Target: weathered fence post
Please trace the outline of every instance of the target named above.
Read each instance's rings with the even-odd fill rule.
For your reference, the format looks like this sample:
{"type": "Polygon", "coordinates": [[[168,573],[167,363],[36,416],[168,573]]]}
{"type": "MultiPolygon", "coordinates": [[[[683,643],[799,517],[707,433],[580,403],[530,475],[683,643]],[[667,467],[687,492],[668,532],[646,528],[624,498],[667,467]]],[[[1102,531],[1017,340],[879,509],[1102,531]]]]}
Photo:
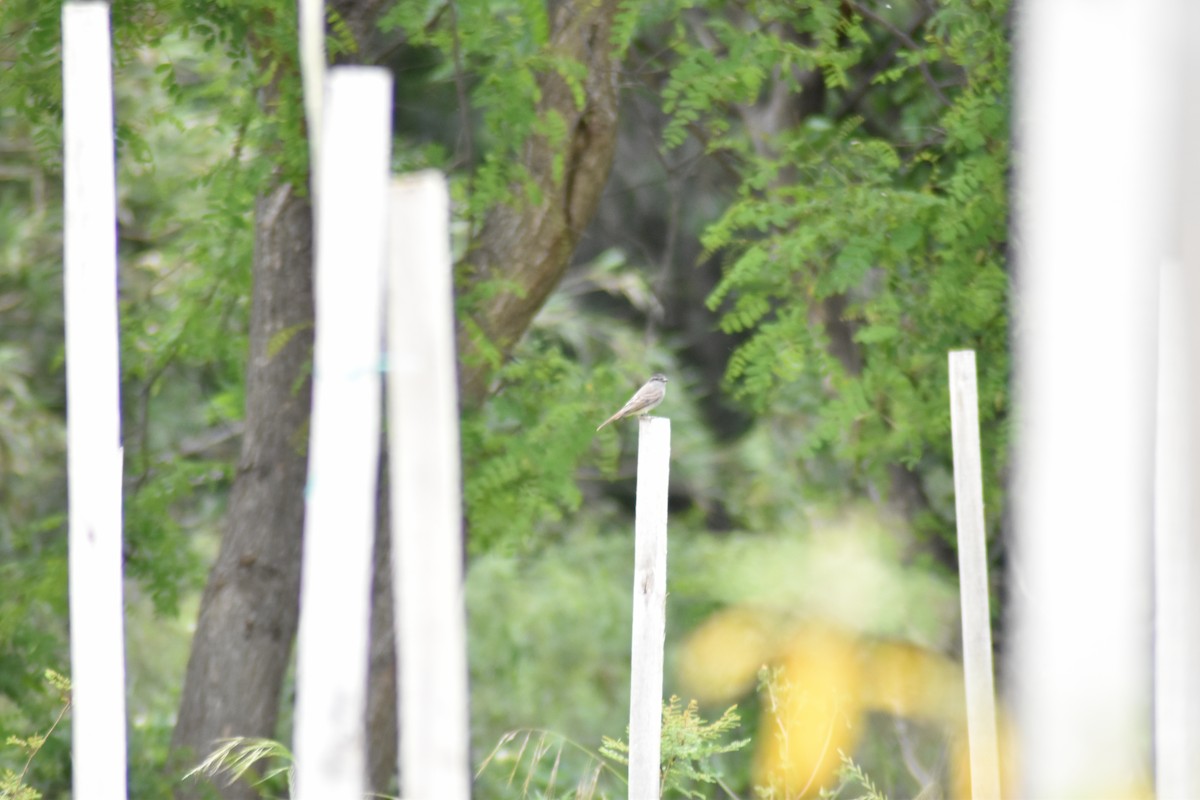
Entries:
{"type": "Polygon", "coordinates": [[[949,353],[949,376],[961,610],[962,614],[964,674],[970,760],[972,800],[1001,800],[996,724],[986,540],[975,353],[968,350],[949,353]]]}
{"type": "Polygon", "coordinates": [[[1016,266],[1014,288],[1016,471],[1012,494],[1016,537],[1009,575],[1014,589],[1013,665],[1024,780],[1013,796],[1039,798],[1135,796],[1146,792],[1150,761],[1150,569],[1155,309],[1157,272],[1166,251],[1168,169],[1174,153],[1161,140],[1171,129],[1171,99],[1165,90],[1178,68],[1165,1],[1118,0],[1102,4],[1069,1],[1025,4],[1017,38],[1017,139],[1022,144],[1014,190],[1016,266]],[[1130,99],[1116,119],[1106,109],[1115,95],[1130,99]]]}
{"type": "Polygon", "coordinates": [[[69,591],[72,698],[72,779],[75,798],[125,798],[127,791],[122,539],[122,451],[120,439],[119,367],[113,99],[108,7],[107,3],[67,3],[63,8],[64,224],[69,533],[69,591]]]}
{"type": "Polygon", "coordinates": [[[401,796],[408,800],[466,800],[470,795],[470,780],[460,452],[448,191],[443,175],[430,171],[394,179],[391,190],[391,220],[389,233],[388,402],[395,614],[398,645],[401,796]]]}
{"type": "Polygon", "coordinates": [[[641,800],[657,800],[660,796],[660,763],[664,641],[665,635],[667,551],[667,511],[670,446],[670,419],[645,416],[640,418],[635,517],[635,546],[633,596],[629,754],[629,797],[641,800]]]}
{"type": "Polygon", "coordinates": [[[381,397],[382,295],[390,147],[391,75],[383,69],[351,67],[333,69],[328,82],[319,198],[316,208],[316,333],[298,650],[295,748],[297,797],[303,800],[360,800],[364,792],[365,758],[364,718],[381,397]]]}

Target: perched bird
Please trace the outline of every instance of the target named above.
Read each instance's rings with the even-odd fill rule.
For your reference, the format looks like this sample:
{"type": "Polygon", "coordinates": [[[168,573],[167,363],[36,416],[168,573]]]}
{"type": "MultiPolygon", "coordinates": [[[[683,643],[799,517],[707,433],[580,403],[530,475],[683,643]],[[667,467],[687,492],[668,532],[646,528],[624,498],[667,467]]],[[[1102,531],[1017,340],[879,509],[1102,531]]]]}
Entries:
{"type": "Polygon", "coordinates": [[[665,397],[667,379],[662,373],[655,373],[633,396],[623,407],[596,429],[598,431],[613,422],[627,417],[644,415],[659,405],[665,397]]]}

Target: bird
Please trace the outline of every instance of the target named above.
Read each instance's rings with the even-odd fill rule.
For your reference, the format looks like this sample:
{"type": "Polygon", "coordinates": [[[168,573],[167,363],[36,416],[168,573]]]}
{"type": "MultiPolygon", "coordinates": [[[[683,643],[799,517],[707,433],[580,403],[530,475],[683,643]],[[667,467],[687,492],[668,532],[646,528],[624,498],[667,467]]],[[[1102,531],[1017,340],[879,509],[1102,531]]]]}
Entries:
{"type": "Polygon", "coordinates": [[[597,432],[614,421],[631,416],[643,416],[660,404],[665,397],[667,378],[662,373],[656,373],[639,389],[621,409],[596,428],[597,432]]]}

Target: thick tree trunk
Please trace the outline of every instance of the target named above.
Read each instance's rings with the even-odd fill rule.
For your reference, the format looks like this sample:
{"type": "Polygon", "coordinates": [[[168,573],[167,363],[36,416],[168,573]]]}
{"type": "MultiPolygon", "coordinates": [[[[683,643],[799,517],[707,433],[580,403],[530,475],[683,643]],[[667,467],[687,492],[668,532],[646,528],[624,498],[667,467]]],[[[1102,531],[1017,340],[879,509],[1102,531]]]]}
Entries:
{"type": "MultiPolygon", "coordinates": [[[[202,600],[171,749],[197,761],[210,752],[216,739],[233,736],[274,737],[281,689],[297,626],[310,391],[308,373],[313,342],[312,223],[309,203],[286,184],[261,197],[256,204],[256,234],[249,362],[247,367],[245,430],[238,472],[229,501],[226,530],[202,600]]],[[[225,798],[257,797],[248,787],[241,785],[223,790],[225,798]]],[[[193,797],[195,787],[182,786],[177,797],[193,797]]]]}

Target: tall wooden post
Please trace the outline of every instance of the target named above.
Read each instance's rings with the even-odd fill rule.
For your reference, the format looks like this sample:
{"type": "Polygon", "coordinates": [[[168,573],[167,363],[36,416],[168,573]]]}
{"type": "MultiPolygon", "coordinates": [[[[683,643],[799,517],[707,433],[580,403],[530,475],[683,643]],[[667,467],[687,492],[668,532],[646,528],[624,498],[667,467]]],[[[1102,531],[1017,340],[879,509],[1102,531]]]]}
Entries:
{"type": "Polygon", "coordinates": [[[949,354],[949,372],[960,594],[963,635],[963,652],[972,796],[973,800],[1001,800],[1000,773],[997,742],[988,574],[975,356],[974,351],[956,351],[949,354]]]}
{"type": "Polygon", "coordinates": [[[107,2],[67,3],[63,8],[65,275],[69,536],[69,587],[72,700],[72,793],[77,800],[125,798],[127,791],[122,539],[122,456],[120,424],[114,133],[110,32],[107,2]]]}
{"type": "Polygon", "coordinates": [[[667,510],[671,427],[669,418],[640,417],[635,518],[635,552],[634,563],[629,751],[629,797],[656,800],[660,797],[661,724],[666,604],[667,543],[667,510]]]}
{"type": "Polygon", "coordinates": [[[393,567],[398,646],[401,789],[404,800],[468,800],[470,781],[461,481],[452,266],[450,250],[448,189],[442,174],[423,172],[393,180],[391,195],[389,317],[389,454],[392,466],[393,567]]]}
{"type": "Polygon", "coordinates": [[[1200,502],[1195,493],[1200,474],[1200,313],[1200,156],[1200,56],[1191,39],[1200,24],[1200,6],[1189,0],[1175,0],[1174,8],[1181,16],[1163,45],[1179,53],[1177,111],[1179,119],[1163,146],[1177,154],[1173,191],[1178,204],[1171,253],[1162,265],[1159,310],[1157,436],[1155,496],[1155,788],[1159,798],[1200,797],[1200,629],[1200,502]]]}
{"type": "Polygon", "coordinates": [[[296,757],[296,796],[302,800],[360,800],[365,790],[365,702],[368,671],[368,641],[381,399],[382,296],[391,128],[391,76],[385,69],[345,67],[331,71],[327,89],[324,149],[321,159],[321,190],[316,209],[316,333],[308,478],[297,658],[296,757]]]}
{"type": "Polygon", "coordinates": [[[1016,140],[1021,142],[1014,193],[1016,421],[1015,544],[1009,573],[1016,600],[1013,676],[1025,782],[1013,795],[1028,799],[1130,796],[1146,792],[1150,761],[1150,633],[1154,348],[1158,268],[1165,254],[1169,210],[1166,202],[1171,150],[1161,145],[1170,132],[1171,39],[1165,0],[1116,0],[1102,4],[1063,0],[1026,4],[1018,18],[1016,140]],[[1119,116],[1108,112],[1113,96],[1127,99],[1119,116]]]}

